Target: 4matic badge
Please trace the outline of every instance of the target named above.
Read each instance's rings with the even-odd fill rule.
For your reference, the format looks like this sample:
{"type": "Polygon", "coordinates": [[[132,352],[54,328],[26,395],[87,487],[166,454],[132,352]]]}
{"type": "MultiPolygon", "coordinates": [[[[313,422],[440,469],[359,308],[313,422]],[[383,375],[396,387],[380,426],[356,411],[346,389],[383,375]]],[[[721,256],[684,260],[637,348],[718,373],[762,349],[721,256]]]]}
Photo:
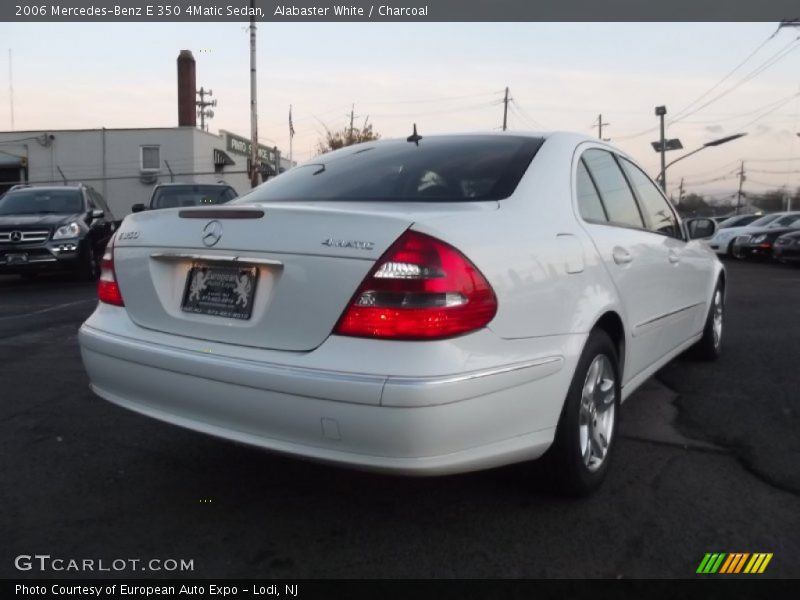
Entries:
{"type": "Polygon", "coordinates": [[[322,245],[340,248],[351,248],[361,250],[372,250],[375,244],[373,242],[354,240],[343,240],[328,238],[322,242],[322,245]]]}

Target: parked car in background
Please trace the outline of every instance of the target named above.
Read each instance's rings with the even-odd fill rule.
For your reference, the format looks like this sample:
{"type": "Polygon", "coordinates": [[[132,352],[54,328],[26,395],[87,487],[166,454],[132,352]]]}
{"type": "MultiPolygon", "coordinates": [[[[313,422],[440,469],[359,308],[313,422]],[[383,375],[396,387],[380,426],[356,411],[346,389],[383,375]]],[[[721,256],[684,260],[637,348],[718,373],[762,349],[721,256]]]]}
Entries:
{"type": "Polygon", "coordinates": [[[97,309],[79,330],[80,346],[93,391],[109,401],[158,419],[217,436],[307,458],[396,473],[432,475],[468,471],[545,457],[568,493],[587,494],[604,480],[615,445],[620,403],[667,362],[690,347],[705,360],[719,356],[723,327],[725,272],[716,255],[687,231],[714,233],[716,225],[710,218],[683,222],[659,188],[629,156],[598,140],[570,133],[418,136],[364,143],[319,156],[262,185],[229,205],[128,216],[104,257],[97,309]]]}
{"type": "Polygon", "coordinates": [[[777,238],[773,244],[773,257],[780,262],[800,264],[800,231],[793,231],[782,235],[777,238]]]}
{"type": "Polygon", "coordinates": [[[737,236],[748,234],[752,231],[768,227],[779,227],[784,226],[793,221],[794,216],[800,215],[800,212],[780,212],[764,215],[744,226],[739,226],[727,227],[719,230],[708,242],[709,247],[719,255],[732,256],[733,242],[737,236]]]}
{"type": "Polygon", "coordinates": [[[152,191],[150,200],[147,205],[139,203],[132,206],[132,212],[136,213],[147,210],[222,204],[234,199],[239,195],[230,185],[224,183],[210,184],[175,183],[163,183],[155,186],[152,191]]]}
{"type": "Polygon", "coordinates": [[[83,279],[89,280],[96,279],[99,273],[99,264],[105,247],[116,227],[114,217],[102,196],[90,186],[79,184],[59,186],[15,186],[0,199],[0,273],[15,273],[29,278],[43,271],[68,271],[83,279]]]}
{"type": "Polygon", "coordinates": [[[764,215],[749,214],[747,215],[740,215],[723,218],[718,224],[720,229],[724,229],[732,227],[736,227],[745,226],[762,217],[764,215]]]}
{"type": "Polygon", "coordinates": [[[747,258],[768,259],[773,257],[773,244],[781,235],[800,229],[800,214],[793,217],[790,216],[779,219],[780,222],[790,221],[783,226],[769,227],[751,231],[747,234],[738,236],[734,239],[732,249],[732,255],[737,258],[747,258]]]}

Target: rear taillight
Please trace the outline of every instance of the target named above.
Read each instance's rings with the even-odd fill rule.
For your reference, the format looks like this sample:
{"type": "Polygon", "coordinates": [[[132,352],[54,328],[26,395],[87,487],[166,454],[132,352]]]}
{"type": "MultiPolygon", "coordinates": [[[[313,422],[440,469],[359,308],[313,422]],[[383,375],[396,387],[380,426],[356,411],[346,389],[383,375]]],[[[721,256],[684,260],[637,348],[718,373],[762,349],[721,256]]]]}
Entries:
{"type": "Polygon", "coordinates": [[[98,286],[98,297],[100,301],[109,304],[119,306],[124,306],[124,302],[116,279],[113,254],[114,254],[114,235],[108,243],[101,261],[101,271],[98,286]]]}
{"type": "Polygon", "coordinates": [[[482,328],[494,317],[497,309],[496,297],[488,282],[473,264],[455,248],[433,237],[409,229],[382,256],[367,276],[337,324],[334,333],[341,335],[380,338],[414,340],[439,339],[459,335],[482,328]]]}

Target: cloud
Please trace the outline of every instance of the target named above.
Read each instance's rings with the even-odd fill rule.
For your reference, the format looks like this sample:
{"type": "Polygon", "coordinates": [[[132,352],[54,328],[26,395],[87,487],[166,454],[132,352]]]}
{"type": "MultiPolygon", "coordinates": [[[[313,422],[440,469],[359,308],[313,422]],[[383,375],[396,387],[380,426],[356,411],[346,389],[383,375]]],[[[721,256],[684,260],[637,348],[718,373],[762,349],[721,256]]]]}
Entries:
{"type": "Polygon", "coordinates": [[[724,130],[723,126],[717,125],[710,125],[703,128],[708,132],[714,134],[718,134],[722,133],[724,130]]]}

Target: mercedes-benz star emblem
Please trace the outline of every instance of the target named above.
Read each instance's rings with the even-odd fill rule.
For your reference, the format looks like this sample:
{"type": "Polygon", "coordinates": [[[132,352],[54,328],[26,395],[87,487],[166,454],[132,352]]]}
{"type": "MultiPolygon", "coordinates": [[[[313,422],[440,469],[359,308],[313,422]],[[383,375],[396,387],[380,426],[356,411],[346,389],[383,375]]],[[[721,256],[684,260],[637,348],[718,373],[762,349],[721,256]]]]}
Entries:
{"type": "Polygon", "coordinates": [[[208,247],[212,247],[218,243],[222,236],[222,225],[218,220],[214,220],[207,223],[203,229],[203,233],[202,242],[208,247]]]}
{"type": "Polygon", "coordinates": [[[20,242],[22,239],[22,233],[19,231],[12,231],[10,234],[10,241],[13,242],[20,242]]]}

